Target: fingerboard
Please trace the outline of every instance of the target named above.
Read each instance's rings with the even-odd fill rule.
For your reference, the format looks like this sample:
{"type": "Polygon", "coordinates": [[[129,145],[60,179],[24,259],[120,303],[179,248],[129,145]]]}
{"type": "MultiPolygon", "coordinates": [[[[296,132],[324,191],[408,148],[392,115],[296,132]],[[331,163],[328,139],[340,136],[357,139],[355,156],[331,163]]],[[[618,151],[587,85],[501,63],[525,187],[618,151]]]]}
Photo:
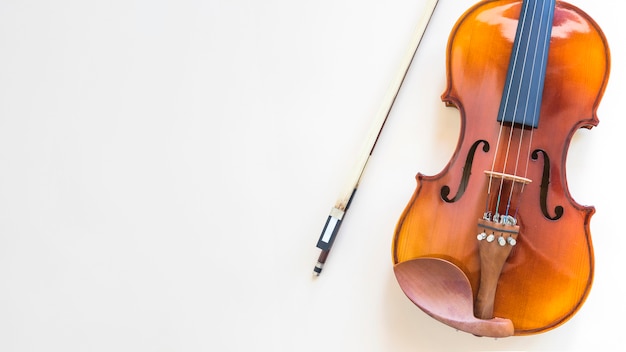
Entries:
{"type": "Polygon", "coordinates": [[[538,128],[539,118],[550,41],[556,0],[525,0],[523,2],[506,79],[498,116],[498,122],[504,122],[520,126],[538,128]]]}

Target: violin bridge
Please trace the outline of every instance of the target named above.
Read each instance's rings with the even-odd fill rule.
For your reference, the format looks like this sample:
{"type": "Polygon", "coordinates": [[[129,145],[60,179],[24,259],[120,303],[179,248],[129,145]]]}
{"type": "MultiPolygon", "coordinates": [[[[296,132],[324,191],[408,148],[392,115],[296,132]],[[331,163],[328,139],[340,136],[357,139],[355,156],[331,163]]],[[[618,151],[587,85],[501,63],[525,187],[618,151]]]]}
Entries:
{"type": "Polygon", "coordinates": [[[515,175],[498,172],[485,170],[484,173],[491,178],[502,179],[515,182],[524,184],[528,184],[532,182],[532,180],[527,178],[515,175]]]}

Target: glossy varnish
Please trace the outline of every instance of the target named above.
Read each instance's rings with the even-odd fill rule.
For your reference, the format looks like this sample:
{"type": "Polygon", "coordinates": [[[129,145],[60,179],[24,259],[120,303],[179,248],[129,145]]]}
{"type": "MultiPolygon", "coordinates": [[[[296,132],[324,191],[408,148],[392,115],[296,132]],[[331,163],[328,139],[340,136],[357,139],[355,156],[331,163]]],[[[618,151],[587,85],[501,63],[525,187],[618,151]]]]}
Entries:
{"type": "Polygon", "coordinates": [[[596,111],[608,80],[610,56],[606,40],[598,25],[587,14],[563,1],[556,4],[540,114],[540,121],[536,129],[505,125],[502,129],[497,119],[522,1],[482,1],[464,13],[453,29],[447,46],[447,88],[441,97],[445,103],[458,109],[461,117],[461,130],[456,150],[444,170],[433,176],[418,174],[415,193],[401,216],[394,235],[392,253],[394,265],[417,258],[442,258],[456,265],[468,278],[475,297],[480,279],[480,268],[476,224],[485,211],[489,179],[485,174],[495,163],[496,169],[532,180],[513,201],[520,230],[517,241],[504,266],[498,282],[494,306],[494,316],[512,320],[516,335],[531,334],[548,330],[562,324],[578,310],[589,293],[593,278],[594,257],[590,231],[590,221],[595,208],[578,204],[568,190],[565,166],[568,148],[574,132],[581,127],[590,128],[598,124],[596,111]],[[512,127],[514,136],[508,149],[529,151],[522,156],[524,175],[510,161],[505,163],[508,139],[499,143],[498,136],[508,135],[512,127]],[[467,183],[463,185],[464,172],[467,183]]]}

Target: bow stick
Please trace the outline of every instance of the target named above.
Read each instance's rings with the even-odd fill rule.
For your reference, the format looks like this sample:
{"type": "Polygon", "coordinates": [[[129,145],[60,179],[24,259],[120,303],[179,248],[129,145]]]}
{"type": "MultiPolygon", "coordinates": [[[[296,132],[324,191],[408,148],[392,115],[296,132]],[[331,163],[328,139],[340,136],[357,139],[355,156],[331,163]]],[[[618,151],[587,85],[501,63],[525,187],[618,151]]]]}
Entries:
{"type": "Polygon", "coordinates": [[[376,116],[366,144],[363,152],[359,158],[353,175],[344,193],[340,196],[331,210],[316,246],[321,249],[317,263],[314,268],[314,275],[319,276],[321,273],[332,246],[336,237],[342,221],[355,194],[365,169],[370,158],[403,82],[428,24],[438,2],[438,0],[429,0],[426,7],[426,11],[416,27],[415,31],[406,54],[403,59],[399,69],[390,87],[376,116]]]}

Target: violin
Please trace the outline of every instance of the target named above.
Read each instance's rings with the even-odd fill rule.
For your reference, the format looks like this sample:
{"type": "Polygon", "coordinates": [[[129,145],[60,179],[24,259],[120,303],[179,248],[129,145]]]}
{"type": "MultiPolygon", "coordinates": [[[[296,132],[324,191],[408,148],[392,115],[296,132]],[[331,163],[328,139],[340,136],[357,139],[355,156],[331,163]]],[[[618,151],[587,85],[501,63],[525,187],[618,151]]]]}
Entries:
{"type": "Polygon", "coordinates": [[[567,188],[566,159],[569,145],[575,132],[581,128],[593,128],[599,121],[596,112],[609,78],[610,54],[606,38],[598,25],[590,16],[571,4],[553,0],[485,0],[468,9],[456,23],[449,37],[446,55],[447,87],[441,97],[444,103],[459,110],[461,121],[458,143],[450,161],[438,175],[416,174],[417,186],[396,227],[392,243],[392,256],[396,278],[405,295],[431,317],[457,329],[480,336],[500,337],[541,333],[562,325],[578,311],[589,294],[593,279],[594,257],[590,228],[594,207],[577,204],[567,188]]]}

